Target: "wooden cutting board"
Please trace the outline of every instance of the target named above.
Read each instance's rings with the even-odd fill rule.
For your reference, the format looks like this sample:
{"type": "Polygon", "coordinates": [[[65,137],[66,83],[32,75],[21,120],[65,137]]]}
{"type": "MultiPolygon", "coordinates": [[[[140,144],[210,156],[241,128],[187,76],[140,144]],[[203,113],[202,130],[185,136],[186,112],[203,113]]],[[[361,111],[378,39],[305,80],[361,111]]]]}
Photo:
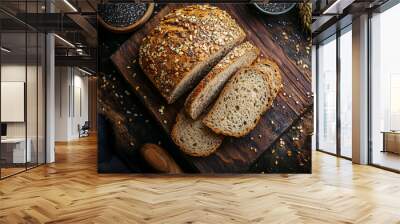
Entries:
{"type": "MultiPolygon", "coordinates": [[[[312,103],[311,88],[311,75],[309,70],[298,67],[294,61],[290,59],[273,39],[269,30],[262,20],[249,9],[248,5],[240,4],[218,4],[218,6],[230,13],[247,33],[247,39],[259,47],[264,56],[276,61],[282,72],[284,87],[275,100],[272,108],[264,115],[255,129],[245,137],[239,138],[226,138],[216,153],[204,158],[186,156],[187,160],[202,173],[235,173],[246,172],[254,161],[277,140],[282,133],[289,128],[312,103]]],[[[111,56],[113,62],[149,111],[168,134],[171,132],[177,113],[182,107],[185,97],[169,106],[150,81],[141,70],[138,64],[138,52],[141,41],[149,32],[171,10],[182,5],[166,5],[158,14],[154,16],[111,56]]]]}

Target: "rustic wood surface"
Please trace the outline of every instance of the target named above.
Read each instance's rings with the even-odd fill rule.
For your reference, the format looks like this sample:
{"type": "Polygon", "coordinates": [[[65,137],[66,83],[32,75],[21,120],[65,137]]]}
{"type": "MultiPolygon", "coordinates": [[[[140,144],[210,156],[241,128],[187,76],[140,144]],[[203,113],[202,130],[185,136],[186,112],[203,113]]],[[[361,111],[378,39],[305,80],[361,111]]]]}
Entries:
{"type": "MultiPolygon", "coordinates": [[[[311,88],[311,77],[310,70],[292,59],[287,54],[274,39],[274,35],[257,15],[248,9],[248,5],[227,5],[219,4],[218,6],[226,10],[234,17],[247,33],[248,39],[259,47],[263,55],[276,61],[282,71],[284,87],[274,102],[274,106],[263,116],[258,125],[249,135],[242,138],[227,138],[215,154],[204,158],[186,157],[200,172],[246,172],[257,158],[275,142],[280,135],[291,126],[312,103],[311,88]]],[[[119,70],[154,117],[168,134],[174,123],[177,112],[182,106],[184,98],[172,105],[167,105],[159,93],[142,72],[137,62],[138,49],[143,38],[159,21],[166,14],[173,8],[181,6],[175,5],[168,5],[150,20],[127,41],[121,47],[111,58],[119,70]],[[163,113],[159,112],[163,107],[163,113]]]]}

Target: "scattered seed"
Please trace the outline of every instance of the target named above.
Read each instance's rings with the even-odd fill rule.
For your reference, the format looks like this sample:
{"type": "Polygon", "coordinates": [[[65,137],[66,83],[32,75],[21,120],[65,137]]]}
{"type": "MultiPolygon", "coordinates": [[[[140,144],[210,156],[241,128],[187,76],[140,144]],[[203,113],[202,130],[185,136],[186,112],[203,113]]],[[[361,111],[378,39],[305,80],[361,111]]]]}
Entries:
{"type": "Polygon", "coordinates": [[[285,144],[284,140],[281,138],[279,144],[280,142],[280,146],[283,147],[285,144]]]}

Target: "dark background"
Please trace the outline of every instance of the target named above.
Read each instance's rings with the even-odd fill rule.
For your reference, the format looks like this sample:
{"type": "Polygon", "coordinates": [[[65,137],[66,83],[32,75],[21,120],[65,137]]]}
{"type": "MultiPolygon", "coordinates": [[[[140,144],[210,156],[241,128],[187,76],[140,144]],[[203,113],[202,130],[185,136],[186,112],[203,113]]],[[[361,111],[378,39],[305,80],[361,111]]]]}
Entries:
{"type": "MultiPolygon", "coordinates": [[[[145,163],[138,150],[142,144],[147,143],[159,144],[169,152],[185,172],[191,173],[196,172],[183,158],[181,153],[168,137],[146,111],[145,107],[141,104],[132,91],[130,86],[119,73],[109,58],[133,33],[117,34],[110,32],[99,25],[98,30],[99,51],[98,58],[98,69],[99,73],[98,82],[98,99],[99,103],[98,114],[98,172],[103,173],[154,173],[154,170],[145,163]],[[109,118],[102,112],[102,102],[107,102],[108,105],[113,105],[112,110],[121,117],[121,121],[109,118]],[[128,136],[122,140],[117,141],[115,128],[124,128],[128,130],[128,136]]],[[[312,108],[309,108],[305,114],[284,134],[255,162],[248,172],[253,173],[311,173],[311,136],[313,124],[312,108]]],[[[308,53],[303,43],[311,43],[310,35],[304,31],[299,23],[297,8],[282,16],[269,16],[259,13],[252,4],[248,4],[249,10],[253,10],[265,22],[265,26],[274,30],[274,38],[292,59],[297,62],[301,60],[311,68],[311,48],[308,53]],[[299,45],[303,45],[297,51],[299,45]]],[[[163,7],[158,4],[153,15],[163,7]]]]}

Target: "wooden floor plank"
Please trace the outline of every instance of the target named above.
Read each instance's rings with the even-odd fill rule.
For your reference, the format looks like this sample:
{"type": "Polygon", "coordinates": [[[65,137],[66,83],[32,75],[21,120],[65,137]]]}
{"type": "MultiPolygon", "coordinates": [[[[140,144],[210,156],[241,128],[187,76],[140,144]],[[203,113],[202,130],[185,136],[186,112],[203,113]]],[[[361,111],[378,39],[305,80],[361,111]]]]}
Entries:
{"type": "Polygon", "coordinates": [[[97,150],[95,137],[90,137],[67,144],[57,144],[56,153],[57,163],[46,165],[0,181],[0,223],[180,223],[400,223],[400,175],[368,166],[354,165],[349,161],[318,152],[313,153],[313,174],[309,175],[262,175],[208,176],[169,177],[117,174],[97,174],[96,160],[97,150]]]}

